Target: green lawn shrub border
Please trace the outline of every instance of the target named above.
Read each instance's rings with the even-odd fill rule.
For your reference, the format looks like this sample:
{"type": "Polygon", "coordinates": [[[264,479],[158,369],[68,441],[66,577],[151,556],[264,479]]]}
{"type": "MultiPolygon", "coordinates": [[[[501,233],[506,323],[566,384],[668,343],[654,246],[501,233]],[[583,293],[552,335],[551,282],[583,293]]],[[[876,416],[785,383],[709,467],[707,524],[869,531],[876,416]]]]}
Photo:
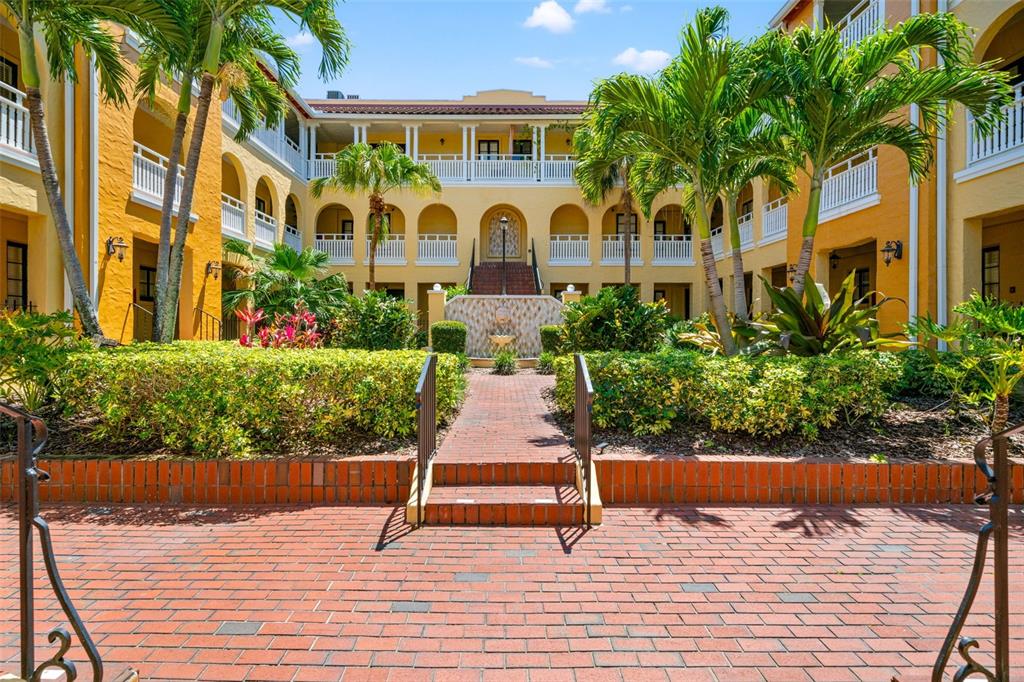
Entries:
{"type": "Polygon", "coordinates": [[[435,352],[441,353],[464,354],[466,350],[467,327],[463,322],[448,320],[435,322],[431,327],[431,333],[432,347],[435,352]]]}

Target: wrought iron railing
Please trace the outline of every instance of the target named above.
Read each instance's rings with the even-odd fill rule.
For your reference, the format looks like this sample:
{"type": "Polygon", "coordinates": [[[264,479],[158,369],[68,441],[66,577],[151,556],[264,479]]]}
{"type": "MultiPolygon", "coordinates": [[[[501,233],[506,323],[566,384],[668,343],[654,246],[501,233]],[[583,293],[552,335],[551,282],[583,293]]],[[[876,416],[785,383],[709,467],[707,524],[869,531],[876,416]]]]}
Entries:
{"type": "Polygon", "coordinates": [[[932,682],[941,682],[954,647],[965,662],[953,675],[954,682],[959,682],[973,675],[981,675],[990,682],[1010,682],[1009,654],[1008,509],[1010,495],[1009,436],[1024,433],[1024,424],[1020,424],[978,442],[974,449],[975,464],[988,480],[988,489],[976,497],[976,502],[988,505],[990,518],[979,530],[973,566],[964,596],[933,667],[932,682]],[[994,623],[994,669],[987,668],[974,659],[970,651],[979,645],[976,639],[960,635],[961,631],[973,605],[985,568],[989,538],[993,540],[994,623]],[[993,455],[991,467],[986,456],[991,447],[993,455]]]}
{"type": "Polygon", "coordinates": [[[36,466],[36,457],[45,444],[47,437],[46,427],[42,420],[8,404],[0,403],[0,414],[14,420],[17,432],[18,503],[20,572],[19,578],[21,678],[25,680],[40,680],[45,670],[55,668],[62,670],[68,682],[77,679],[77,670],[74,662],[65,658],[73,640],[65,627],[56,627],[48,633],[48,642],[58,644],[58,651],[37,666],[35,662],[34,637],[34,552],[33,529],[38,533],[44,565],[51,585],[58,602],[87,656],[92,670],[92,678],[98,682],[103,681],[103,665],[97,649],[69,596],[58,571],[49,527],[39,513],[39,483],[49,480],[49,474],[36,466]]]}
{"type": "Polygon", "coordinates": [[[531,244],[530,248],[531,252],[531,266],[533,271],[535,288],[536,288],[536,294],[540,296],[543,292],[543,285],[537,259],[535,240],[531,237],[531,244]]]}
{"type": "Polygon", "coordinates": [[[466,287],[469,293],[472,293],[472,281],[473,271],[475,267],[475,252],[476,254],[475,237],[472,241],[471,250],[471,254],[467,278],[466,283],[466,287]]]}
{"type": "Polygon", "coordinates": [[[199,307],[193,308],[198,323],[197,332],[197,339],[205,341],[221,341],[224,337],[224,326],[222,320],[199,307]]]}
{"type": "Polygon", "coordinates": [[[584,523],[588,528],[592,526],[592,436],[591,427],[594,392],[585,358],[582,354],[575,354],[575,389],[574,434],[573,444],[581,471],[581,493],[583,500],[584,523]]]}
{"type": "Polygon", "coordinates": [[[415,391],[417,416],[417,465],[416,469],[417,481],[417,511],[416,516],[418,526],[425,522],[424,511],[426,501],[425,490],[428,480],[430,464],[437,450],[436,418],[436,375],[437,355],[432,353],[426,356],[415,391]]]}
{"type": "Polygon", "coordinates": [[[132,317],[133,333],[133,339],[137,341],[150,341],[154,340],[154,312],[136,303],[130,303],[128,313],[132,317]]]}

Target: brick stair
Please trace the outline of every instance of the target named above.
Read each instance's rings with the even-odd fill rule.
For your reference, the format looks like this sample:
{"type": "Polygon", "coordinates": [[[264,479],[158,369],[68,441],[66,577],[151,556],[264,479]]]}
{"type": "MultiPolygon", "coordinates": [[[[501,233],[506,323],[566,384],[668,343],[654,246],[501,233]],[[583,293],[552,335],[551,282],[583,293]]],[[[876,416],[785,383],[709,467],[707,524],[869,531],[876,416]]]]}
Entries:
{"type": "Polygon", "coordinates": [[[435,486],[431,491],[425,506],[426,524],[457,525],[493,525],[516,526],[576,525],[583,522],[583,509],[582,500],[574,484],[563,483],[552,485],[477,485],[435,486]]]}
{"type": "MultiPolygon", "coordinates": [[[[501,293],[502,271],[502,264],[498,262],[485,262],[474,266],[470,286],[471,293],[481,295],[497,295],[501,293]]],[[[506,293],[510,295],[533,295],[538,294],[533,270],[531,266],[525,263],[516,261],[506,263],[506,293]]]]}

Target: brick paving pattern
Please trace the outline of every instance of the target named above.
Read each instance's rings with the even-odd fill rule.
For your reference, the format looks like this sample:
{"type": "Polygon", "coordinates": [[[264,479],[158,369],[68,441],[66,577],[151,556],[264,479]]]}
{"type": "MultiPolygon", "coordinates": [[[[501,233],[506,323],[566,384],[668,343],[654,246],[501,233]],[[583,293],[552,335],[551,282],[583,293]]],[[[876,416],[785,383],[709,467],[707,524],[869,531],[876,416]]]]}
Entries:
{"type": "MultiPolygon", "coordinates": [[[[111,675],[131,663],[149,680],[652,680],[873,680],[924,681],[965,586],[982,511],[972,507],[751,507],[709,506],[605,509],[605,524],[582,535],[580,529],[428,527],[410,532],[392,507],[324,507],[144,508],[58,507],[47,511],[67,586],[96,638],[111,675]]],[[[964,633],[981,638],[980,660],[991,660],[991,590],[986,580],[964,633]]],[[[17,623],[17,561],[0,564],[0,624],[17,623]]],[[[1024,536],[1019,508],[1011,511],[1011,586],[1024,584],[1024,536]]],[[[1024,666],[1024,599],[1013,602],[1011,660],[1024,666]]],[[[0,507],[0,555],[16,556],[14,509],[0,507]]],[[[40,576],[37,629],[42,633],[57,622],[54,601],[40,576]]],[[[15,627],[0,627],[0,668],[13,669],[17,656],[15,627]]],[[[53,651],[40,634],[39,653],[53,651]]]]}

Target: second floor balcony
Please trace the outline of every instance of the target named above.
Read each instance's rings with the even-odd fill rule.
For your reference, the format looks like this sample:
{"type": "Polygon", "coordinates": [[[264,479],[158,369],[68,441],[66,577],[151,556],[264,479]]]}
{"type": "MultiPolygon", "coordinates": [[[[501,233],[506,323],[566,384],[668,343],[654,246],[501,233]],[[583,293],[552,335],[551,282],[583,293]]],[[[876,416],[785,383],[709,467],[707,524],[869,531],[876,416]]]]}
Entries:
{"type": "MultiPolygon", "coordinates": [[[[868,36],[882,26],[884,20],[883,9],[881,0],[861,0],[843,16],[834,22],[835,27],[839,30],[843,43],[848,47],[868,36]]],[[[826,12],[829,7],[826,3],[826,12]]]]}
{"type": "Polygon", "coordinates": [[[834,166],[826,171],[821,193],[820,214],[820,222],[832,219],[874,204],[879,202],[877,168],[877,147],[851,158],[834,166]]]}
{"type": "Polygon", "coordinates": [[[692,236],[688,234],[655,234],[654,237],[652,265],[694,265],[693,255],[692,236]]]}
{"type": "Polygon", "coordinates": [[[328,263],[336,265],[349,265],[354,264],[353,249],[354,239],[352,234],[332,233],[318,233],[315,238],[314,249],[328,254],[328,263]]]}
{"type": "MultiPolygon", "coordinates": [[[[385,238],[378,241],[375,256],[375,263],[378,265],[404,265],[407,263],[405,245],[405,234],[389,234],[385,238]]],[[[371,250],[371,241],[368,237],[366,240],[364,253],[369,254],[371,250]]],[[[368,257],[364,259],[364,265],[369,263],[368,257]]]]}
{"type": "Polygon", "coordinates": [[[257,245],[268,249],[272,248],[277,239],[277,219],[258,209],[254,210],[255,242],[257,245]]]}
{"type": "Polygon", "coordinates": [[[33,165],[37,163],[28,110],[24,105],[25,94],[18,90],[0,82],[0,151],[6,151],[9,156],[23,160],[33,165]]]}
{"type": "Polygon", "coordinates": [[[246,214],[245,203],[234,197],[222,192],[221,222],[222,234],[237,239],[246,239],[246,214]]]}
{"type": "Polygon", "coordinates": [[[286,223],[284,227],[284,236],[283,243],[289,246],[296,251],[302,251],[303,247],[301,233],[297,227],[286,223]]]}
{"type": "Polygon", "coordinates": [[[724,243],[724,225],[720,225],[712,228],[710,231],[712,249],[715,259],[722,259],[726,254],[724,243]]]}
{"type": "Polygon", "coordinates": [[[754,246],[753,223],[753,214],[748,212],[738,218],[738,228],[740,240],[740,249],[746,250],[754,246]]]}
{"type": "Polygon", "coordinates": [[[787,235],[788,219],[788,201],[786,197],[781,197],[765,204],[762,209],[762,228],[761,245],[785,239],[787,235]]]}
{"type": "MultiPolygon", "coordinates": [[[[132,200],[158,210],[162,208],[164,193],[164,185],[168,170],[168,158],[139,143],[135,142],[134,147],[133,161],[132,200]]],[[[173,210],[177,212],[184,182],[184,168],[179,165],[176,181],[175,198],[173,204],[173,210]]]]}
{"type": "Polygon", "coordinates": [[[972,116],[968,112],[967,139],[967,167],[982,165],[1000,159],[1014,152],[1024,153],[1024,82],[1014,87],[1014,101],[1003,108],[1002,116],[989,135],[981,135],[972,116]]]}
{"type": "MultiPolygon", "coordinates": [[[[602,244],[601,265],[622,265],[624,262],[625,246],[625,235],[602,235],[602,244]]],[[[640,239],[634,235],[631,240],[631,265],[642,266],[640,243],[640,239]]]]}
{"type": "Polygon", "coordinates": [[[589,235],[584,233],[576,234],[555,234],[550,236],[548,264],[560,266],[569,265],[578,265],[587,266],[591,264],[589,244],[589,235]]]}
{"type": "MultiPolygon", "coordinates": [[[[568,154],[547,155],[542,159],[534,160],[523,155],[484,154],[473,157],[464,157],[459,154],[425,154],[414,159],[427,164],[443,185],[473,184],[486,185],[558,185],[569,186],[574,184],[575,158],[568,154]]],[[[309,163],[309,179],[333,175],[335,166],[334,153],[316,153],[309,163]]]]}

